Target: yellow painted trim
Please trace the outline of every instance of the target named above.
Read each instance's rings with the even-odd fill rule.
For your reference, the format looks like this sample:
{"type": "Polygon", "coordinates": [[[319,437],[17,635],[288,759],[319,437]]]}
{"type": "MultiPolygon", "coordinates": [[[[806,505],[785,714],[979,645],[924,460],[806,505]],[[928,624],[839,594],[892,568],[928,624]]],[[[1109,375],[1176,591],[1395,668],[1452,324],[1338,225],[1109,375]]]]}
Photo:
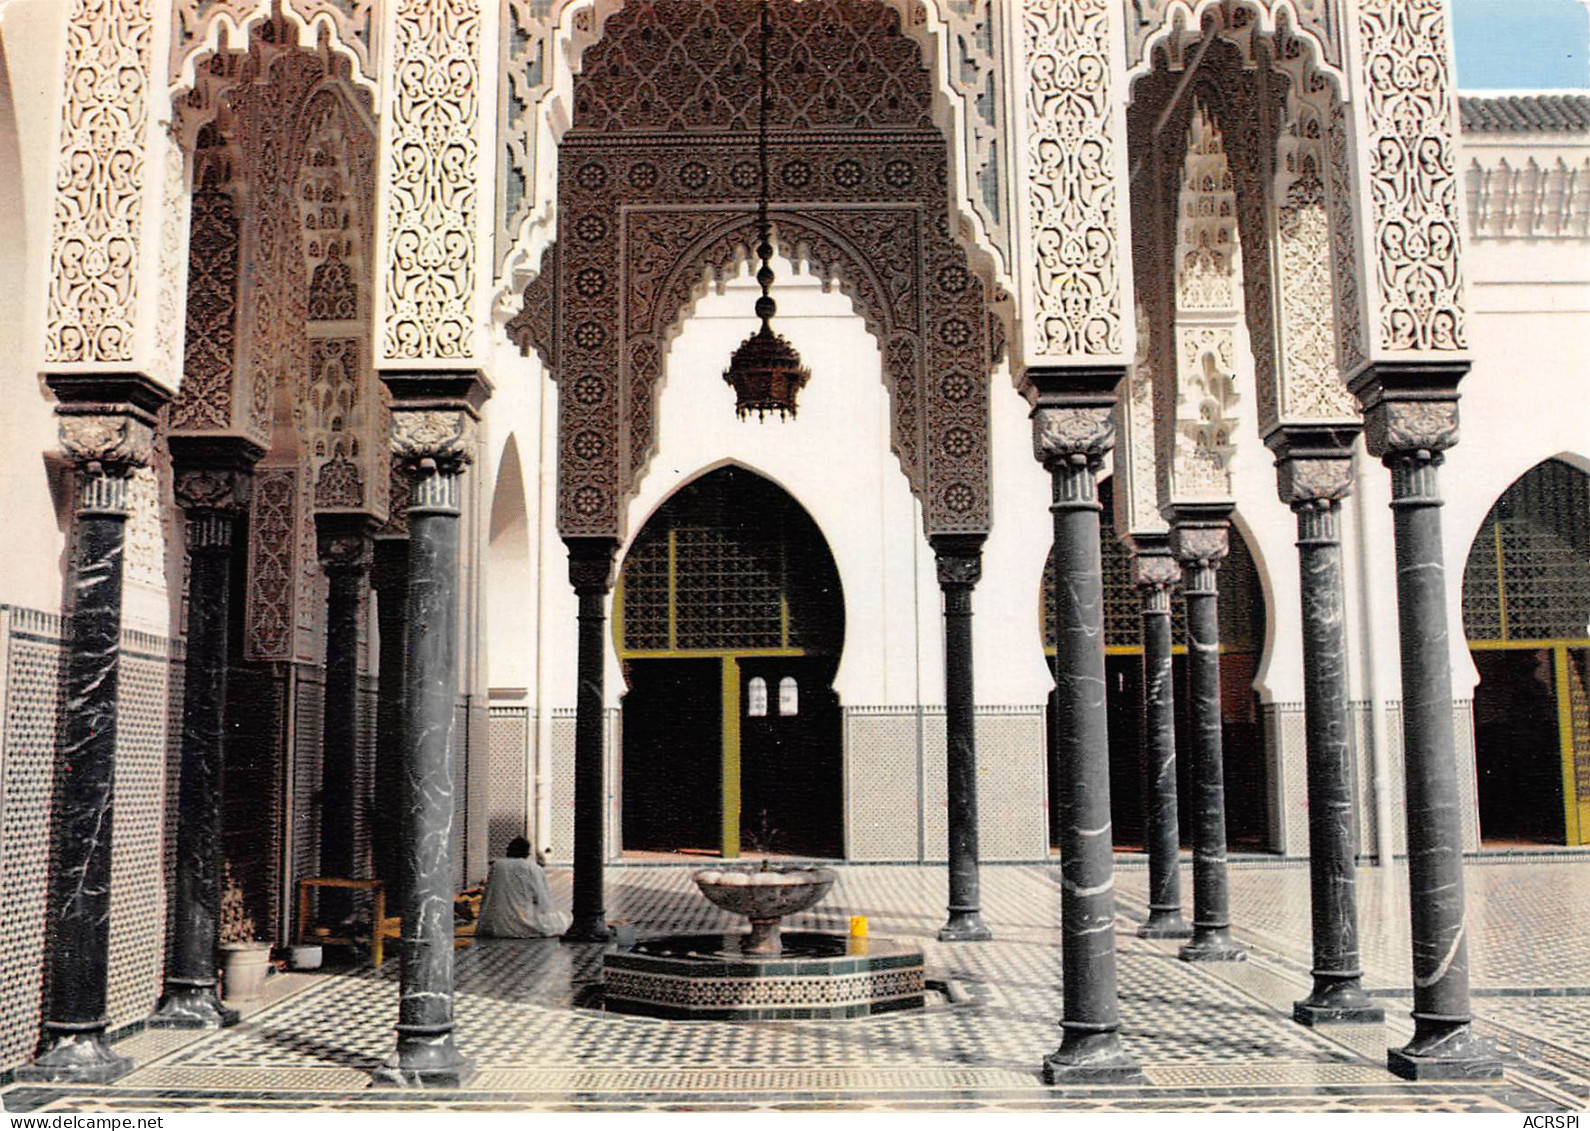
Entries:
{"type": "Polygon", "coordinates": [[[614,589],[613,610],[612,616],[614,637],[617,649],[622,656],[625,652],[624,620],[625,600],[625,580],[623,571],[621,570],[614,589]]]}
{"type": "Polygon", "coordinates": [[[1569,681],[1572,677],[1568,662],[1568,651],[1566,647],[1557,647],[1554,651],[1554,665],[1563,779],[1563,799],[1565,814],[1565,843],[1571,846],[1585,843],[1587,838],[1581,824],[1577,790],[1575,754],[1569,681]]]}
{"type": "Polygon", "coordinates": [[[629,660],[652,659],[719,659],[743,657],[767,657],[782,658],[807,656],[808,652],[802,648],[778,648],[742,649],[679,649],[657,650],[626,650],[621,652],[621,659],[629,660]]]}
{"type": "Polygon", "coordinates": [[[722,657],[721,675],[722,703],[721,851],[724,859],[739,857],[740,852],[741,792],[740,676],[738,659],[732,655],[722,657]]]}
{"type": "Polygon", "coordinates": [[[1469,641],[1468,645],[1471,650],[1486,651],[1517,650],[1549,650],[1559,648],[1581,648],[1590,647],[1590,638],[1584,639],[1538,639],[1516,640],[1491,640],[1469,641]]]}
{"type": "MultiPolygon", "coordinates": [[[[1145,649],[1140,645],[1106,645],[1105,652],[1107,656],[1141,656],[1145,649]]],[[[1173,644],[1171,650],[1173,656],[1185,656],[1187,652],[1187,646],[1183,644],[1173,644]]],[[[1044,657],[1052,659],[1056,654],[1056,648],[1047,645],[1043,650],[1044,657]]],[[[1219,654],[1230,654],[1232,650],[1223,645],[1218,648],[1219,654]]],[[[1231,653],[1235,654],[1255,654],[1253,653],[1231,653]]]]}

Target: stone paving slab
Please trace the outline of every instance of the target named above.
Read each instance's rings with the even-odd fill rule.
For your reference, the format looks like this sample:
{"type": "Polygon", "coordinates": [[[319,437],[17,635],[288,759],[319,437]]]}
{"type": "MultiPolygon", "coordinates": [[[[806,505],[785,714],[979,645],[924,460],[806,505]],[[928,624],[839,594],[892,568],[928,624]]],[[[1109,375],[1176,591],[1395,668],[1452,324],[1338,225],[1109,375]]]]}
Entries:
{"type": "MultiPolygon", "coordinates": [[[[1107,1087],[1047,1087],[1038,1076],[1042,1058],[1058,1044],[1061,1009],[1058,870],[1051,866],[1019,865],[983,869],[985,917],[997,935],[991,944],[939,944],[947,884],[942,867],[844,866],[827,902],[789,922],[794,929],[846,930],[850,914],[867,914],[874,936],[907,938],[923,946],[930,977],[953,981],[965,1004],[939,999],[926,1011],[837,1022],[675,1022],[602,1013],[586,1004],[600,975],[601,948],[538,940],[494,940],[457,953],[457,1041],[479,1070],[467,1088],[447,1096],[367,1089],[369,1074],[390,1051],[397,1008],[397,967],[322,977],[251,1014],[237,1029],[205,1034],[141,1033],[121,1043],[140,1066],[117,1085],[99,1088],[14,1085],[0,1093],[7,1110],[518,1109],[559,1110],[892,1110],[1541,1111],[1582,1109],[1590,1092],[1590,997],[1551,997],[1551,1012],[1530,1012],[1533,998],[1476,998],[1501,1007],[1481,1014],[1513,1054],[1505,1080],[1477,1083],[1411,1083],[1385,1072],[1384,1050],[1406,1032],[1405,1009],[1384,1025],[1310,1030],[1290,1022],[1290,1002],[1307,991],[1307,868],[1233,869],[1237,932],[1255,949],[1252,962],[1222,967],[1182,964],[1172,943],[1138,940],[1133,869],[1122,869],[1118,945],[1123,1044],[1145,1069],[1143,1085],[1107,1087]],[[1251,906],[1279,897],[1291,912],[1246,915],[1251,906]]],[[[1534,864],[1494,868],[1471,907],[1482,932],[1543,884],[1564,891],[1575,920],[1533,919],[1535,939],[1510,946],[1493,969],[1510,982],[1551,987],[1561,964],[1551,949],[1590,913],[1590,888],[1554,871],[1537,881],[1534,864]]],[[[687,867],[617,867],[609,869],[608,912],[642,934],[735,930],[737,925],[695,893],[687,867]]],[[[1389,946],[1378,974],[1389,988],[1396,978],[1389,946]]],[[[557,898],[568,899],[568,874],[552,874],[557,898]]]]}

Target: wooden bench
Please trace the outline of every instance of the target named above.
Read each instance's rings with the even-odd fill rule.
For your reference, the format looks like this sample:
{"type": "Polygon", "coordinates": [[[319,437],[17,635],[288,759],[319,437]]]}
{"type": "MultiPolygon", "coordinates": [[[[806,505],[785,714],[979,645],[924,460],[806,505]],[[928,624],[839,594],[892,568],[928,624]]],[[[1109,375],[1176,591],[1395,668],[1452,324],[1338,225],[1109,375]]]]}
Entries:
{"type": "MultiPolygon", "coordinates": [[[[358,945],[367,941],[362,938],[315,933],[312,925],[310,891],[319,888],[334,888],[371,891],[373,895],[372,930],[368,941],[371,966],[379,967],[383,963],[386,939],[401,940],[402,916],[387,915],[384,885],[380,880],[356,880],[333,877],[310,877],[298,880],[297,944],[358,945]]],[[[469,923],[455,925],[454,940],[455,949],[472,946],[482,897],[476,893],[465,893],[455,899],[455,910],[460,903],[467,905],[471,915],[469,923]]]]}

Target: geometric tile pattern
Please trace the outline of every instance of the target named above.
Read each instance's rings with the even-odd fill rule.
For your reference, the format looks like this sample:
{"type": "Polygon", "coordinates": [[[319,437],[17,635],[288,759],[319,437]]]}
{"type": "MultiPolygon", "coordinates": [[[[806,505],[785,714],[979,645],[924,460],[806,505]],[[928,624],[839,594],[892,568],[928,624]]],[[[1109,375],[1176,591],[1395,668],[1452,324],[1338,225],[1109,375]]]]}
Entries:
{"type": "MultiPolygon", "coordinates": [[[[1566,926],[1590,915],[1590,861],[1559,857],[1519,858],[1483,857],[1469,860],[1464,870],[1471,985],[1478,991],[1590,987],[1590,933],[1566,926]]],[[[1267,864],[1231,863],[1233,926],[1268,950],[1305,965],[1310,961],[1309,879],[1306,863],[1267,864]]],[[[1357,873],[1360,942],[1368,987],[1377,991],[1411,993],[1411,952],[1406,863],[1400,860],[1388,868],[1362,867],[1357,873]]],[[[1116,885],[1123,897],[1146,900],[1147,869],[1118,868],[1116,885]]],[[[1183,900],[1190,906],[1192,894],[1190,866],[1182,869],[1183,900]]],[[[1483,1015],[1487,998],[1476,996],[1476,1010],[1483,1015]]]]}
{"type": "MultiPolygon", "coordinates": [[[[11,607],[0,609],[0,656],[5,657],[5,715],[0,721],[0,870],[0,988],[0,1065],[11,1065],[33,1054],[43,1008],[43,968],[54,801],[62,623],[57,615],[11,607]]],[[[174,754],[173,701],[181,698],[181,669],[169,641],[153,634],[129,630],[123,632],[116,759],[108,1012],[113,1027],[143,1018],[160,992],[166,932],[167,821],[168,779],[174,754]]]]}
{"type": "Polygon", "coordinates": [[[493,704],[490,709],[489,738],[489,789],[490,807],[487,856],[501,856],[508,842],[514,837],[527,835],[527,780],[530,770],[530,736],[534,722],[528,707],[508,704],[493,704]]]}
{"type": "MultiPolygon", "coordinates": [[[[390,1051],[397,1005],[396,962],[372,973],[305,979],[310,987],[257,1011],[235,1030],[189,1036],[180,1047],[141,1050],[140,1068],[116,1085],[99,1089],[14,1085],[0,1093],[8,1110],[270,1109],[805,1110],[975,1110],[1433,1111],[1551,1111],[1584,1105],[1574,1088],[1590,1085],[1590,995],[1552,998],[1550,1049],[1517,1048],[1503,1081],[1411,1084],[1384,1072],[1384,1049],[1406,1026],[1310,1030],[1289,1021],[1289,1002],[1306,990],[1306,916],[1293,913],[1270,925],[1281,951],[1269,952],[1248,932],[1253,960],[1224,970],[1178,962],[1174,944],[1136,939],[1132,892],[1126,891],[1117,939],[1123,1044],[1145,1069],[1146,1085],[1048,1088],[1038,1078],[1040,1059],[1058,1043],[1061,1008],[1057,870],[1048,866],[990,866],[983,869],[984,915],[997,937],[986,945],[937,943],[947,889],[943,867],[842,865],[828,901],[790,920],[789,929],[842,929],[849,914],[868,914],[873,936],[905,939],[924,950],[930,982],[951,982],[956,1005],[933,993],[925,1010],[840,1021],[676,1022],[602,1012],[589,1004],[601,963],[600,948],[539,940],[497,940],[457,952],[457,1041],[479,1070],[466,1088],[455,1094],[401,1093],[363,1088],[367,1074],[390,1051]]],[[[631,922],[642,936],[663,931],[699,933],[738,928],[694,891],[686,867],[620,864],[607,868],[609,918],[631,922]]],[[[1590,913],[1590,889],[1569,881],[1567,898],[1527,921],[1534,943],[1520,943],[1516,960],[1489,953],[1492,969],[1542,982],[1554,976],[1555,965],[1527,966],[1590,913]]],[[[1536,896],[1566,881],[1562,866],[1534,864],[1470,868],[1476,923],[1513,911],[1510,884],[1536,896]]],[[[1242,868],[1232,867],[1234,917],[1240,925],[1253,899],[1292,891],[1305,868],[1242,868]]],[[[570,874],[552,870],[553,897],[567,906],[570,874]]],[[[1521,1000],[1477,995],[1481,1017],[1506,1019],[1488,1005],[1521,1000]]],[[[1143,868],[1120,869],[1123,890],[1146,884],[1143,868]]],[[[1389,980],[1370,960],[1371,984],[1389,980]]]]}
{"type": "Polygon", "coordinates": [[[7,646],[9,663],[6,678],[6,716],[4,721],[3,798],[0,802],[0,866],[6,879],[0,890],[0,983],[7,991],[0,995],[0,1064],[11,1064],[32,1054],[37,1039],[42,989],[39,973],[44,951],[50,846],[50,816],[53,809],[55,734],[61,648],[42,634],[17,631],[18,609],[0,610],[11,630],[0,644],[7,646]]]}
{"type": "MultiPolygon", "coordinates": [[[[939,815],[942,828],[943,773],[928,774],[924,758],[918,758],[919,733],[923,749],[928,745],[926,732],[935,729],[931,720],[914,710],[879,707],[851,707],[843,709],[847,854],[850,860],[912,860],[929,851],[921,825],[923,813],[918,810],[918,796],[922,797],[922,810],[939,815]],[[929,799],[937,788],[938,804],[929,799]]],[[[939,719],[937,729],[942,747],[943,722],[939,719]]]]}
{"type": "MultiPolygon", "coordinates": [[[[844,709],[844,744],[847,781],[848,860],[942,862],[947,854],[946,722],[943,707],[911,708],[864,707],[844,709]]],[[[980,708],[975,717],[978,772],[979,854],[983,862],[1036,860],[1047,856],[1047,761],[1042,707],[980,708]]]]}
{"type": "Polygon", "coordinates": [[[162,981],[166,926],[165,811],[171,664],[165,654],[167,647],[144,633],[125,633],[119,673],[110,910],[108,1014],[115,1025],[144,1017],[159,993],[162,981]]]}

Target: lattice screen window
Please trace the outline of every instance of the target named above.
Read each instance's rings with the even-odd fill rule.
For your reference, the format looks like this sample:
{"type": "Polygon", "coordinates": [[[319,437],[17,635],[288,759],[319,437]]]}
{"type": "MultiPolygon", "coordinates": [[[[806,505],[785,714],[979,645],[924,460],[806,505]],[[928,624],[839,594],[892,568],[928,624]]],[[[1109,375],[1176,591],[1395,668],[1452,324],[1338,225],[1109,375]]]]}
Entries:
{"type": "Polygon", "coordinates": [[[1590,635],[1590,477],[1560,461],[1549,459],[1524,475],[1507,490],[1490,511],[1471,546],[1464,577],[1463,606],[1465,632],[1471,641],[1582,639],[1590,635]]]}
{"type": "Polygon", "coordinates": [[[667,537],[649,537],[645,531],[626,557],[624,568],[623,619],[624,643],[627,648],[639,650],[660,650],[669,648],[669,550],[667,537]]]}
{"type": "Polygon", "coordinates": [[[842,602],[836,570],[820,533],[801,507],[783,491],[752,473],[729,468],[710,474],[683,489],[649,521],[626,556],[623,569],[622,648],[626,653],[799,649],[815,653],[837,651],[842,632],[842,602]]]}

